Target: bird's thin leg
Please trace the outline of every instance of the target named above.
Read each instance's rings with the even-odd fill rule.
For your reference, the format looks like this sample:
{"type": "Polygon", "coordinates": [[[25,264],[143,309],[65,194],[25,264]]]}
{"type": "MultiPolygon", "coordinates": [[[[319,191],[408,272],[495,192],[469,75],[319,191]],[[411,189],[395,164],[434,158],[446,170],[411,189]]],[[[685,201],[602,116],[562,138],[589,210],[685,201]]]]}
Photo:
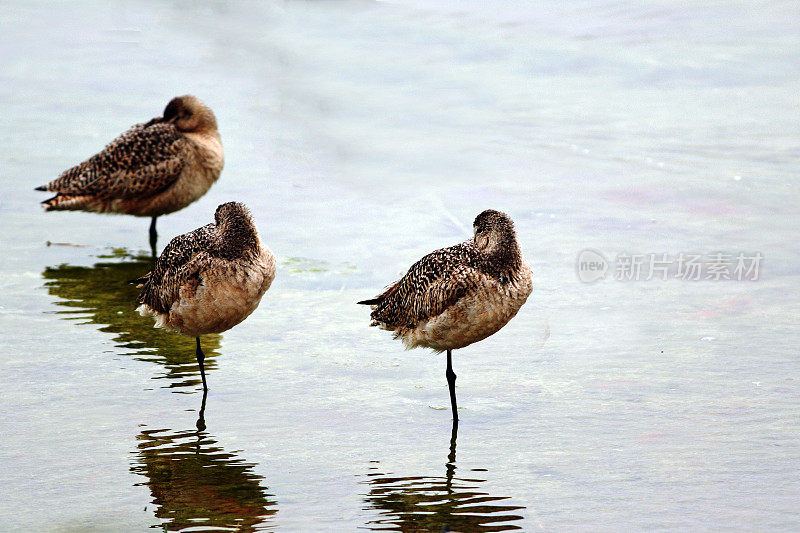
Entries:
{"type": "Polygon", "coordinates": [[[196,339],[196,355],[199,366],[201,372],[201,376],[203,385],[203,390],[206,391],[208,390],[207,387],[205,374],[204,369],[204,364],[203,364],[205,357],[202,351],[200,343],[200,338],[199,335],[196,339]]]}
{"type": "Polygon", "coordinates": [[[456,375],[452,368],[452,351],[447,349],[447,365],[446,376],[449,387],[449,391],[453,416],[454,426],[457,426],[458,421],[457,406],[455,391],[455,387],[456,375]]]}
{"type": "Polygon", "coordinates": [[[157,241],[157,237],[158,237],[156,229],[156,224],[157,216],[153,216],[152,219],[149,231],[150,245],[153,258],[155,259],[157,255],[156,245],[157,241]]]}

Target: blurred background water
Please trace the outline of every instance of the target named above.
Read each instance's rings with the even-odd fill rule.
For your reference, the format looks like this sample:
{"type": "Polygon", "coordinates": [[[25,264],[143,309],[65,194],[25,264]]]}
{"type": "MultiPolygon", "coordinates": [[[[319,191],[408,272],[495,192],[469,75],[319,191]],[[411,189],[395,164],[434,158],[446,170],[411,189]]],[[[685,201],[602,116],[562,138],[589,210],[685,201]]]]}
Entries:
{"type": "Polygon", "coordinates": [[[4,530],[65,531],[207,530],[431,531],[576,530],[796,530],[800,528],[798,335],[800,115],[800,5],[793,2],[718,2],[486,3],[224,2],[0,3],[0,184],[0,335],[1,339],[0,510],[4,530]],[[147,219],[42,211],[34,188],[93,153],[130,125],[158,115],[172,95],[199,95],[217,114],[227,158],[222,178],[201,201],[159,221],[160,249],[174,236],[211,221],[216,204],[231,200],[246,201],[279,261],[278,277],[257,311],[238,328],[206,340],[210,392],[204,404],[191,340],[158,331],[133,311],[136,290],[123,282],[147,271],[147,219]],[[511,324],[489,339],[455,353],[462,424],[452,440],[443,358],[421,350],[406,352],[389,335],[368,327],[367,310],[354,304],[392,281],[425,252],[466,239],[474,216],[489,207],[511,214],[537,283],[532,297],[511,324]],[[575,259],[585,247],[615,254],[760,252],[764,257],[758,281],[578,281],[575,259]]]}

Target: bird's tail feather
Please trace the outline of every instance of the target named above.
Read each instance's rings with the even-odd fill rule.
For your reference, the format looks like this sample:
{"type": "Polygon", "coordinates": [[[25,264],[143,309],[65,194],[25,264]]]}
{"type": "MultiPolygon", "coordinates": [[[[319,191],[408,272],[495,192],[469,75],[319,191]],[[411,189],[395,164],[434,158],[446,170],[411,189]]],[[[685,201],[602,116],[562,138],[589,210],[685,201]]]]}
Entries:
{"type": "Polygon", "coordinates": [[[142,277],[130,280],[127,283],[134,285],[140,286],[145,283],[149,280],[150,275],[149,273],[142,277]]]}

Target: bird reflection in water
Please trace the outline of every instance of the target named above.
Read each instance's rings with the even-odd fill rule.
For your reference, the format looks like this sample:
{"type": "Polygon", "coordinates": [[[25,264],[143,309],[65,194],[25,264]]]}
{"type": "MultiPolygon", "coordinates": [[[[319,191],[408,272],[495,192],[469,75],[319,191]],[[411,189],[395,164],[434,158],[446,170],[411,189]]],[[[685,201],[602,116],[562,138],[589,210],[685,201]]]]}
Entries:
{"type": "Polygon", "coordinates": [[[205,431],[205,404],[206,396],[204,392],[196,430],[174,431],[163,429],[146,429],[139,434],[136,455],[131,471],[148,479],[140,484],[149,487],[156,508],[155,515],[162,522],[152,527],[169,531],[191,530],[196,531],[221,530],[248,532],[273,529],[272,517],[277,511],[277,504],[262,485],[262,477],[253,473],[254,465],[219,447],[213,437],[205,431]]]}
{"type": "MultiPolygon", "coordinates": [[[[148,255],[133,255],[122,249],[115,249],[110,253],[99,257],[106,260],[89,267],[64,265],[46,268],[42,274],[48,293],[61,299],[56,305],[70,309],[57,311],[66,320],[83,320],[88,324],[98,324],[100,331],[114,334],[113,339],[117,347],[125,349],[138,360],[154,362],[164,366],[167,371],[155,378],[168,380],[168,387],[184,388],[201,384],[199,369],[195,358],[195,340],[186,338],[153,328],[152,320],[142,317],[135,311],[138,289],[127,282],[141,276],[152,267],[152,258],[148,255]]],[[[220,335],[209,335],[204,337],[204,348],[206,352],[206,371],[213,371],[216,367],[215,359],[220,345],[220,335]]]]}
{"type": "Polygon", "coordinates": [[[368,475],[369,493],[365,495],[366,510],[379,510],[381,517],[366,524],[368,529],[376,531],[425,532],[488,532],[518,530],[523,528],[513,523],[524,518],[517,513],[523,506],[501,503],[510,498],[493,496],[479,490],[484,479],[455,477],[456,469],[456,445],[458,426],[455,422],[451,434],[450,449],[444,477],[401,477],[388,473],[382,473],[377,465],[371,467],[368,475]]]}

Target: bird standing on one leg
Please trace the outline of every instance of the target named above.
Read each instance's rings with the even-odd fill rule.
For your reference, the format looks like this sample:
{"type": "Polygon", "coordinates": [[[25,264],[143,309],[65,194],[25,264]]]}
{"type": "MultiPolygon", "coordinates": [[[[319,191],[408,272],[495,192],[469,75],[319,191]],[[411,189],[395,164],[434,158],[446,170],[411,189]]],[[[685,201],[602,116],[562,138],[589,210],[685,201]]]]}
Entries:
{"type": "Polygon", "coordinates": [[[196,338],[197,346],[196,354],[204,389],[207,390],[204,368],[204,356],[200,344],[200,335],[226,331],[242,321],[256,309],[262,297],[273,281],[276,269],[274,256],[268,247],[262,243],[248,209],[242,203],[230,202],[218,206],[215,215],[215,222],[174,238],[166,247],[156,262],[152,271],[136,281],[143,287],[137,301],[141,304],[137,310],[144,316],[155,316],[155,327],[162,327],[196,338]]]}
{"type": "Polygon", "coordinates": [[[158,216],[178,211],[203,196],[219,177],[224,164],[223,150],[215,116],[211,110],[194,96],[186,95],[171,99],[162,116],[134,126],[114,140],[99,153],[61,174],[58,178],[36,190],[55,192],[55,196],[42,202],[47,210],[77,210],[104,213],[119,213],[152,218],[150,229],[151,252],[156,256],[156,220],[158,216]]]}
{"type": "Polygon", "coordinates": [[[452,350],[464,347],[484,339],[498,331],[515,316],[532,291],[532,277],[530,268],[523,258],[512,221],[505,213],[487,209],[479,214],[474,221],[474,237],[460,244],[432,252],[415,263],[401,279],[391,285],[375,298],[357,303],[371,306],[371,325],[394,332],[394,337],[401,339],[407,350],[419,346],[447,352],[447,377],[454,422],[458,421],[455,388],[456,376],[452,368],[452,350]]]}

